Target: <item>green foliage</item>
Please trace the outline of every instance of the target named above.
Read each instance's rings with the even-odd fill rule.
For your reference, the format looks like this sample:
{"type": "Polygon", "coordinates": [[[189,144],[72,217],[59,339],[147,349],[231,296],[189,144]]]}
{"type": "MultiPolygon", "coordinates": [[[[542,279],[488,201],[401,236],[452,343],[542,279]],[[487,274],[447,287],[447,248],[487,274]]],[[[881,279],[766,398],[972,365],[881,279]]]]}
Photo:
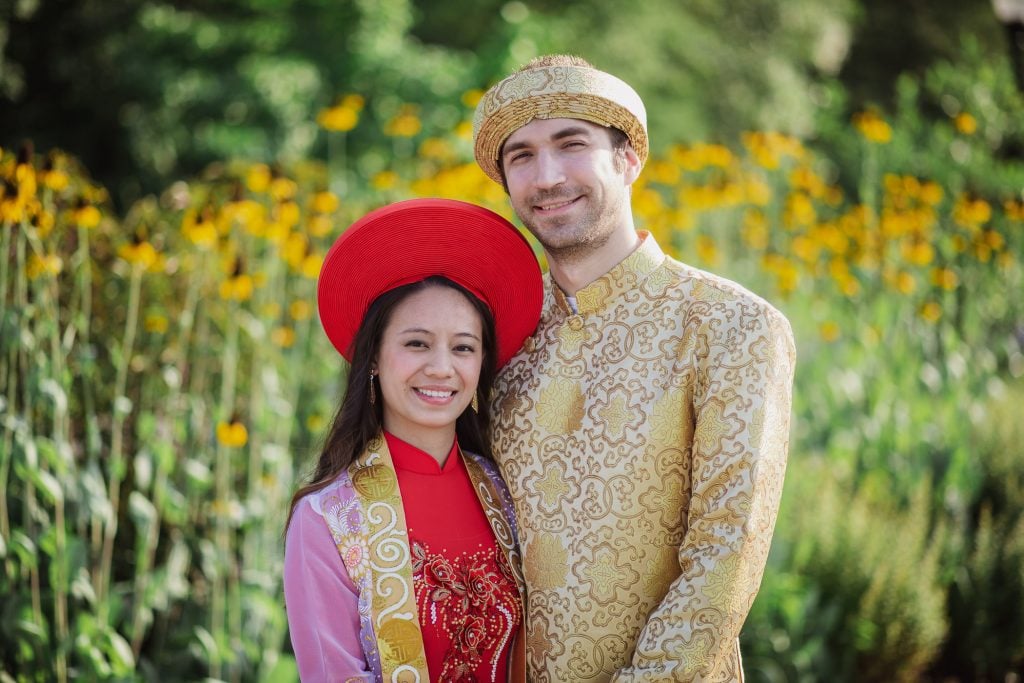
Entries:
{"type": "Polygon", "coordinates": [[[1019,419],[1019,404],[1024,397],[1024,388],[1017,382],[987,404],[984,418],[976,429],[972,475],[977,484],[969,490],[961,521],[962,543],[949,569],[951,581],[948,599],[948,608],[951,630],[939,668],[954,672],[964,680],[1002,680],[1024,669],[1024,571],[1024,476],[1020,467],[1024,459],[1024,428],[1019,419]]]}
{"type": "Polygon", "coordinates": [[[937,653],[946,631],[940,561],[943,530],[932,530],[929,512],[931,490],[927,484],[920,486],[908,508],[894,502],[891,492],[867,486],[854,493],[828,473],[823,463],[809,463],[800,471],[790,473],[776,552],[785,547],[785,578],[772,579],[772,571],[748,621],[744,644],[752,680],[795,676],[797,680],[862,681],[916,681],[937,653]],[[781,671],[772,661],[789,662],[781,671]]]}

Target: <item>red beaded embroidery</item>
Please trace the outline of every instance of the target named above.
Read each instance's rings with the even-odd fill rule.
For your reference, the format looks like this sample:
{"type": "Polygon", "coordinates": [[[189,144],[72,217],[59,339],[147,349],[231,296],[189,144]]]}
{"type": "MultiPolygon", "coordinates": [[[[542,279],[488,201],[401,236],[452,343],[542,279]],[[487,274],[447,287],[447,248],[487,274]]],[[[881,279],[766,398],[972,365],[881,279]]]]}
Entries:
{"type": "Polygon", "coordinates": [[[464,681],[495,680],[501,653],[508,645],[521,620],[521,607],[516,586],[503,553],[496,546],[453,558],[433,553],[420,541],[411,540],[413,578],[420,622],[424,630],[432,629],[449,643],[438,681],[464,681]]]}

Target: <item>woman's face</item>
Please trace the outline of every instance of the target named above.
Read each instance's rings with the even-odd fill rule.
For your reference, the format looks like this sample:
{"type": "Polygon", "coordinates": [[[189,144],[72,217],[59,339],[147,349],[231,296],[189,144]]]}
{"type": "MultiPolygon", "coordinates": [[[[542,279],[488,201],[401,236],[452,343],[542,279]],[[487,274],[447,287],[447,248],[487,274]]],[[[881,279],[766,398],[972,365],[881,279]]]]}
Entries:
{"type": "Polygon", "coordinates": [[[396,306],[383,333],[376,365],[383,404],[383,426],[388,432],[414,445],[429,435],[438,439],[454,438],[456,420],[471,402],[476,390],[483,358],[481,319],[471,303],[458,291],[442,286],[432,286],[409,296],[396,306]]]}

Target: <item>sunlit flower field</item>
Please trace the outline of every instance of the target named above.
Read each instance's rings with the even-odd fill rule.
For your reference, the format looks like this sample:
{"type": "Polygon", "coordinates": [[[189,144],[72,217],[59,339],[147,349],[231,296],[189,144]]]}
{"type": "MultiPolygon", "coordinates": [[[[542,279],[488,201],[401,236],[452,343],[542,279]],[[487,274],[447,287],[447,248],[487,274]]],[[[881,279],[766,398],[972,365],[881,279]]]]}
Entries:
{"type": "MultiPolygon", "coordinates": [[[[414,196],[443,196],[481,203],[513,219],[505,194],[472,163],[469,116],[480,92],[463,97],[467,120],[445,135],[425,137],[414,103],[386,123],[388,167],[364,174],[346,156],[347,138],[360,131],[363,97],[347,94],[317,117],[330,150],[326,159],[281,167],[229,159],[117,214],[87,170],[59,150],[0,150],[0,497],[0,584],[5,661],[17,664],[13,680],[295,680],[280,584],[283,526],[291,494],[310,467],[339,395],[345,368],[319,330],[314,287],[326,249],[348,224],[377,205],[414,196]]],[[[846,121],[847,156],[840,161],[808,142],[771,131],[749,131],[735,144],[681,143],[655,153],[632,190],[635,217],[675,258],[734,279],[774,302],[793,321],[799,356],[789,474],[770,567],[743,636],[750,680],[830,680],[830,672],[857,670],[861,680],[917,680],[922,671],[979,658],[997,668],[1024,661],[1020,637],[975,625],[970,606],[1009,610],[1010,624],[1024,625],[1011,603],[1024,601],[1024,494],[1021,490],[1021,403],[1024,398],[1024,198],[1020,187],[978,188],[953,171],[919,175],[906,160],[910,133],[871,109],[846,121]]],[[[984,122],[961,110],[935,134],[956,154],[975,145],[984,122]]]]}

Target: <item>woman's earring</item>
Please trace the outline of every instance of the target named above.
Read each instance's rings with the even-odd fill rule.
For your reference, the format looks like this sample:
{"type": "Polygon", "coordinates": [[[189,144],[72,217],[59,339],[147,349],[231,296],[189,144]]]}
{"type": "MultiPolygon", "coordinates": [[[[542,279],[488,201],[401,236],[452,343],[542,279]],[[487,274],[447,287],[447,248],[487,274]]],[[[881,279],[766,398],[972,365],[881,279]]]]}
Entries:
{"type": "Polygon", "coordinates": [[[474,413],[479,413],[479,407],[477,394],[475,391],[471,403],[471,407],[474,413]]]}
{"type": "Polygon", "coordinates": [[[371,405],[375,404],[376,396],[374,384],[375,373],[372,369],[369,374],[369,402],[371,405]]]}

